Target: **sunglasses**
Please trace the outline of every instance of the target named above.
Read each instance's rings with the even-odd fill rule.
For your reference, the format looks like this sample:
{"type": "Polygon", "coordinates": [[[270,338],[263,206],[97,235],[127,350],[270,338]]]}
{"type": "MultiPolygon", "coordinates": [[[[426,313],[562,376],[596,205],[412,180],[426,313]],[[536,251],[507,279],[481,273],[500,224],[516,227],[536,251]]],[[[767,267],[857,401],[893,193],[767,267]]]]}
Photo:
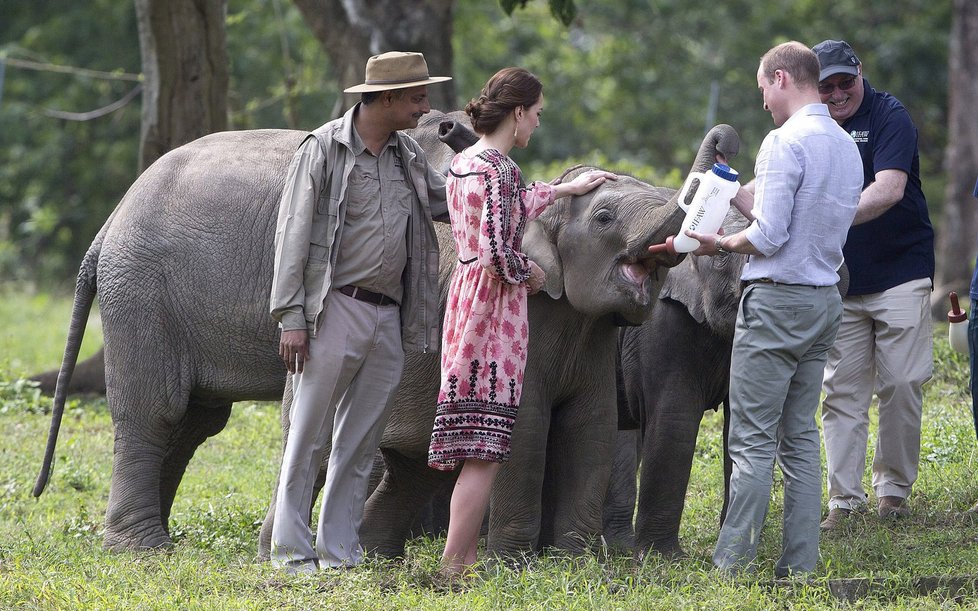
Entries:
{"type": "Polygon", "coordinates": [[[837,83],[831,83],[827,82],[818,84],[818,93],[822,95],[828,95],[833,93],[837,86],[839,90],[846,91],[852,88],[856,83],[856,77],[852,75],[852,77],[838,81],[837,83]]]}

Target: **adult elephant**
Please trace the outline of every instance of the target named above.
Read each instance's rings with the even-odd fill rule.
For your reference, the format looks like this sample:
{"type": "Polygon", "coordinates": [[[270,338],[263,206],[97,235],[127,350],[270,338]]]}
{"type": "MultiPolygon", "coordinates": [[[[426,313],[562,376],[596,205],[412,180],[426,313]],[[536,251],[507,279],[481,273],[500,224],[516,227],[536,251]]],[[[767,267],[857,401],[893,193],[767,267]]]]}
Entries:
{"type": "MultiPolygon", "coordinates": [[[[429,161],[447,174],[448,166],[454,153],[474,142],[478,137],[471,131],[468,117],[462,112],[456,111],[446,114],[436,110],[424,116],[416,129],[408,131],[419,143],[425,151],[429,161]]],[[[104,346],[91,356],[73,366],[71,374],[63,388],[67,394],[91,394],[102,395],[106,394],[104,346]]],[[[60,368],[33,375],[30,379],[38,383],[38,387],[45,394],[54,396],[58,383],[60,368]]],[[[264,206],[270,204],[277,206],[277,202],[264,202],[264,206]]],[[[236,207],[227,209],[232,212],[236,207]]],[[[280,192],[280,185],[276,192],[280,192]]]]}
{"type": "MultiPolygon", "coordinates": [[[[724,406],[724,481],[728,485],[732,465],[726,450],[729,409],[727,405],[731,348],[742,288],[740,277],[746,256],[735,253],[706,257],[691,255],[670,271],[650,319],[640,326],[621,329],[619,341],[619,415],[621,430],[616,448],[616,466],[604,507],[604,533],[608,543],[619,549],[632,550],[640,557],[651,551],[670,558],[685,556],[678,536],[699,428],[704,412],[724,406]],[[636,507],[636,471],[641,464],[636,507]]],[[[723,223],[725,233],[735,233],[747,226],[747,221],[735,208],[731,208],[723,223]]],[[[848,270],[842,266],[838,288],[843,295],[848,287],[848,270]]],[[[725,515],[727,494],[718,521],[725,515]]]]}
{"type": "MultiPolygon", "coordinates": [[[[174,496],[190,459],[202,441],[224,429],[235,400],[281,400],[286,371],[278,355],[279,330],[268,313],[275,225],[287,167],[305,132],[284,129],[214,133],[174,150],[158,160],[137,179],[98,233],[80,266],[64,359],[59,374],[45,459],[33,493],[40,496],[48,480],[65,401],[90,308],[97,292],[103,326],[105,387],[115,431],[112,478],[106,515],[104,545],[110,549],[152,548],[169,544],[168,519],[174,496]]],[[[432,111],[414,132],[435,166],[446,169],[453,152],[475,141],[471,130],[458,128],[457,116],[432,111]]]]}
{"type": "MultiPolygon", "coordinates": [[[[602,505],[610,476],[617,422],[615,376],[618,324],[639,324],[649,317],[667,268],[679,262],[673,255],[650,255],[647,249],[678,230],[683,217],[675,190],[654,187],[630,177],[622,177],[586,195],[558,201],[527,227],[522,248],[547,272],[546,290],[528,298],[530,338],[522,400],[512,439],[512,455],[495,480],[490,501],[488,547],[493,554],[514,555],[551,546],[572,552],[584,550],[601,531],[602,505]]],[[[439,383],[439,355],[409,355],[381,446],[386,472],[366,504],[360,539],[367,550],[391,557],[401,556],[418,512],[450,475],[428,468],[426,460],[439,383]]],[[[693,172],[708,169],[718,157],[735,156],[740,141],[732,128],[723,124],[707,133],[692,166],[693,172]]],[[[450,234],[443,230],[441,273],[443,295],[456,260],[450,234]]],[[[268,510],[258,553],[266,555],[273,516],[268,510]]]]}

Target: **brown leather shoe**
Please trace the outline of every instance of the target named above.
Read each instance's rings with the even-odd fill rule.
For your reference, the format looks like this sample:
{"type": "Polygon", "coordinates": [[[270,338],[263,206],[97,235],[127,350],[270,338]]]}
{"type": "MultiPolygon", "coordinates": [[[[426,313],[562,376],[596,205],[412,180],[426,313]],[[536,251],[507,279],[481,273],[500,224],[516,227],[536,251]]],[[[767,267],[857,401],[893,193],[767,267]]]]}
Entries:
{"type": "Polygon", "coordinates": [[[878,513],[881,518],[888,519],[899,519],[908,517],[912,514],[907,506],[906,499],[895,496],[881,496],[878,500],[878,513]]]}
{"type": "Polygon", "coordinates": [[[826,531],[836,530],[846,526],[851,513],[851,510],[843,508],[832,508],[829,512],[826,518],[821,522],[820,527],[821,530],[826,531]]]}

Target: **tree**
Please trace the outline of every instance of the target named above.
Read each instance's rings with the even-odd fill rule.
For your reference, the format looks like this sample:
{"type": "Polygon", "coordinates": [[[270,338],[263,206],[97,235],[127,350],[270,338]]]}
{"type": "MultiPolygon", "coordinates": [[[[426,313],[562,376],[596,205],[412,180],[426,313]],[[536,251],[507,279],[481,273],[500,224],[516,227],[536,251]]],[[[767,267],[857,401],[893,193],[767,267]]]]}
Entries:
{"type": "MultiPolygon", "coordinates": [[[[453,47],[454,0],[293,0],[329,56],[342,89],[363,81],[365,63],[370,56],[392,50],[423,52],[431,75],[452,75],[454,66],[453,47]]],[[[428,89],[431,107],[446,110],[456,108],[456,87],[453,80],[428,89]]],[[[552,15],[567,26],[577,12],[573,0],[547,0],[552,15]]],[[[339,96],[331,114],[336,117],[358,100],[354,96],[339,96]]],[[[528,0],[499,0],[499,5],[507,15],[526,6],[528,0]]]]}
{"type": "Polygon", "coordinates": [[[144,78],[141,138],[139,164],[140,172],[169,150],[212,132],[225,130],[227,126],[228,61],[225,45],[226,0],[135,0],[144,78]]]}
{"type": "Polygon", "coordinates": [[[0,118],[0,278],[57,284],[73,278],[82,255],[107,215],[131,183],[136,165],[139,127],[139,96],[111,113],[84,120],[72,120],[76,116],[90,116],[93,109],[115,106],[134,89],[132,77],[140,72],[137,30],[132,3],[115,0],[93,0],[83,3],[45,2],[2,2],[0,22],[0,57],[37,62],[39,69],[27,69],[8,64],[4,74],[0,118]]]}
{"type": "MultiPolygon", "coordinates": [[[[424,54],[431,75],[451,75],[453,60],[452,48],[453,0],[293,0],[310,28],[328,54],[341,89],[363,82],[365,63],[370,56],[391,50],[416,51],[424,54]]],[[[452,81],[429,88],[429,97],[432,107],[447,109],[455,107],[455,91],[452,81]]],[[[353,96],[339,96],[331,116],[338,116],[359,99],[353,96]]]]}
{"type": "MultiPolygon", "coordinates": [[[[233,129],[276,128],[313,129],[357,99],[340,93],[343,87],[361,80],[368,55],[394,48],[424,51],[432,73],[453,75],[453,81],[430,88],[434,107],[456,108],[475,94],[490,75],[505,65],[522,65],[541,77],[547,99],[543,125],[518,160],[530,179],[553,178],[553,168],[581,160],[621,169],[664,185],[677,186],[707,122],[734,124],[745,141],[734,166],[749,180],[755,151],[773,124],[760,105],[754,78],[758,57],[770,46],[793,38],[811,44],[826,38],[844,38],[854,45],[874,86],[892,92],[906,105],[919,130],[923,184],[938,233],[962,224],[944,221],[948,94],[960,86],[947,82],[951,3],[915,0],[892,3],[738,0],[702,5],[676,0],[592,0],[577,7],[568,0],[528,1],[354,0],[227,0],[228,126],[233,129]],[[555,6],[571,6],[577,13],[554,20],[555,6]],[[329,30],[339,37],[328,54],[323,39],[329,30]]],[[[8,64],[0,107],[0,275],[6,278],[69,278],[102,221],[132,181],[136,166],[137,105],[132,103],[111,114],[84,122],[53,118],[46,110],[84,111],[113,104],[133,88],[132,82],[50,73],[27,73],[8,64]]],[[[5,3],[0,20],[0,56],[127,74],[150,70],[140,68],[134,2],[91,0],[85,3],[5,3]]],[[[188,120],[210,122],[155,149],[157,153],[220,127],[209,90],[159,59],[157,66],[186,88],[197,86],[201,107],[184,106],[188,120]]],[[[199,6],[209,23],[216,14],[217,0],[173,0],[169,9],[159,0],[139,0],[182,20],[180,11],[199,6]]],[[[184,129],[170,118],[159,113],[156,129],[184,129]]],[[[217,59],[205,45],[197,58],[217,59]]],[[[160,54],[166,36],[153,32],[160,54]]]]}
{"type": "Polygon", "coordinates": [[[948,86],[948,140],[944,162],[947,175],[944,207],[938,237],[938,270],[935,293],[935,311],[947,310],[946,294],[953,290],[964,296],[969,287],[978,231],[978,217],[972,192],[978,173],[978,123],[974,111],[974,102],[978,97],[978,4],[972,0],[954,0],[949,55],[948,86]]]}

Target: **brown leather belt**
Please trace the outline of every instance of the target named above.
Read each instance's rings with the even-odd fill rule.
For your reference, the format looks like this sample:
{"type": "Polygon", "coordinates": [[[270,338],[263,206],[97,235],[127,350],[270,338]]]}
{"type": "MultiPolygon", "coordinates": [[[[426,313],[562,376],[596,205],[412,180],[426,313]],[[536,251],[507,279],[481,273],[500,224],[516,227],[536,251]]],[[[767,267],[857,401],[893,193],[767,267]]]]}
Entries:
{"type": "Polygon", "coordinates": [[[399,305],[397,301],[383,294],[374,292],[358,287],[351,285],[347,285],[337,289],[343,294],[358,300],[381,306],[390,305],[399,305]]]}
{"type": "Polygon", "coordinates": [[[810,288],[817,288],[816,286],[810,285],[795,284],[778,282],[766,277],[761,277],[763,278],[754,279],[746,281],[742,284],[745,286],[753,284],[767,284],[779,286],[800,286],[810,288]]]}

